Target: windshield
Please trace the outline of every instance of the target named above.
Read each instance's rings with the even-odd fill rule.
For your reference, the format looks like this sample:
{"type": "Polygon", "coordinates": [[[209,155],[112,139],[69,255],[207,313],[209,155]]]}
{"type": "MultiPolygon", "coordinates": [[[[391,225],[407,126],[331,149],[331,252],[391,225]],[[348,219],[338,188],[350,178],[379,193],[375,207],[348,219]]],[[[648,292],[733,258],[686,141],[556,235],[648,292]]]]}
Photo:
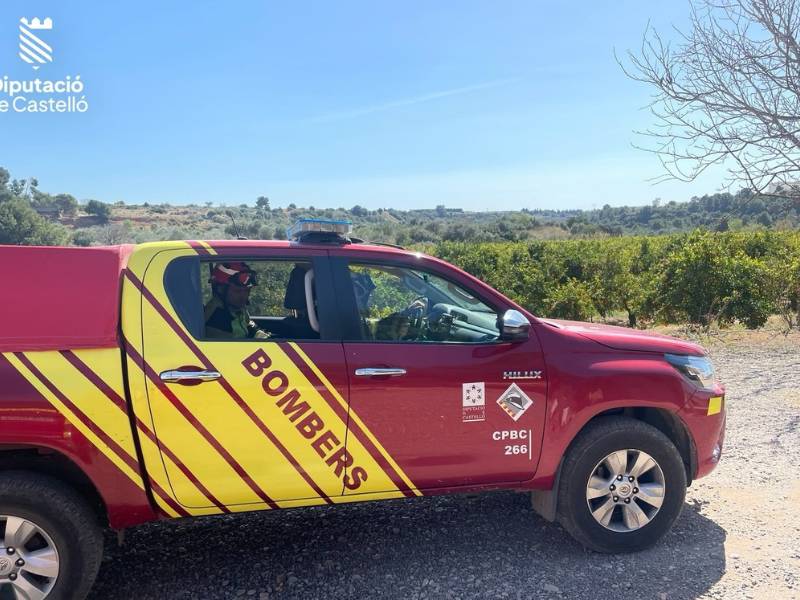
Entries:
{"type": "Polygon", "coordinates": [[[462,308],[472,311],[492,313],[496,312],[463,288],[435,275],[419,271],[409,271],[418,277],[428,286],[446,298],[448,302],[462,308]]]}

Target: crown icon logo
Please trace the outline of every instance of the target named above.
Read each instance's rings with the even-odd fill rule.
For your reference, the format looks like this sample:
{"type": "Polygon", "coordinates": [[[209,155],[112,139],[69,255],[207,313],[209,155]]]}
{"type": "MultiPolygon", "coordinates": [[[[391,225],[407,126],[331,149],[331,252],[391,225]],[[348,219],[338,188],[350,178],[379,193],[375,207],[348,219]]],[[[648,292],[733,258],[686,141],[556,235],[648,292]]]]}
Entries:
{"type": "Polygon", "coordinates": [[[51,46],[39,36],[44,36],[43,32],[50,31],[54,28],[52,19],[48,17],[43,19],[35,18],[28,19],[23,17],[19,23],[19,47],[18,56],[25,62],[31,65],[34,70],[38,70],[40,66],[49,63],[53,62],[53,50],[51,46]]]}
{"type": "Polygon", "coordinates": [[[48,17],[42,20],[37,17],[37,18],[28,19],[24,17],[20,19],[20,23],[34,30],[52,30],[53,24],[52,19],[48,17]]]}

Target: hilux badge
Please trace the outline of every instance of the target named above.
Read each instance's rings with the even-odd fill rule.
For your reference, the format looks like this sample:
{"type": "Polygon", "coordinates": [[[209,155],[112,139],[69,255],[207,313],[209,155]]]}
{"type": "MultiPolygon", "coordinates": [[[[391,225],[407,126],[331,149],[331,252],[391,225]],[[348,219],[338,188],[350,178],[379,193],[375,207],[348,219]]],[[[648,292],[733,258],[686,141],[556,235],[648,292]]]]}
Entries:
{"type": "Polygon", "coordinates": [[[503,379],[542,379],[542,370],[528,370],[526,371],[503,371],[503,379]]]}

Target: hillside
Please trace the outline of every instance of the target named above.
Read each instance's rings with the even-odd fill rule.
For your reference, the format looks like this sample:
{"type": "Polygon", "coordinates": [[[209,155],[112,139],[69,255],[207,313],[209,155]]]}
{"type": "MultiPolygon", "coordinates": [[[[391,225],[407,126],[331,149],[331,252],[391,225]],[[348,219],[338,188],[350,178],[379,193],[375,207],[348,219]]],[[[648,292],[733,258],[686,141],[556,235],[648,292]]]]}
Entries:
{"type": "Polygon", "coordinates": [[[518,241],[676,233],[702,228],[716,231],[766,229],[792,229],[800,226],[800,203],[781,198],[753,196],[747,189],[734,194],[722,193],[693,198],[689,202],[617,207],[606,206],[595,210],[529,210],[498,212],[469,212],[440,205],[428,210],[368,209],[361,207],[329,209],[294,206],[270,208],[267,197],[258,197],[254,206],[188,205],[180,206],[161,204],[127,205],[121,202],[110,204],[95,200],[79,202],[68,193],[50,194],[39,189],[37,180],[12,180],[8,172],[0,166],[0,205],[7,204],[0,214],[0,243],[34,243],[36,236],[26,238],[24,231],[38,229],[47,233],[38,243],[69,243],[84,245],[189,238],[226,238],[235,234],[232,218],[236,221],[241,235],[252,238],[281,238],[289,225],[299,218],[312,217],[353,220],[356,235],[365,239],[405,245],[418,243],[518,241]]]}
{"type": "Polygon", "coordinates": [[[791,229],[800,226],[800,208],[781,199],[753,197],[741,191],[738,195],[716,194],[681,203],[672,202],[662,206],[649,205],[640,207],[606,207],[596,210],[525,210],[509,212],[470,212],[442,206],[428,210],[366,209],[362,207],[327,209],[290,207],[273,209],[248,206],[229,207],[211,206],[132,205],[116,204],[111,206],[110,227],[98,228],[97,218],[83,217],[61,220],[72,230],[76,244],[105,243],[193,237],[206,238],[230,237],[235,234],[231,214],[242,235],[251,238],[282,238],[286,228],[298,218],[311,217],[352,220],[358,237],[402,245],[446,241],[474,241],[478,242],[562,239],[584,237],[676,233],[701,228],[719,231],[768,228],[791,229]]]}
{"type": "Polygon", "coordinates": [[[781,201],[723,194],[662,206],[610,208],[593,211],[531,211],[472,213],[440,206],[432,210],[403,211],[391,209],[370,210],[357,206],[347,210],[288,207],[271,209],[267,198],[259,197],[255,206],[233,207],[105,204],[94,199],[81,205],[69,194],[52,195],[39,191],[36,182],[10,181],[7,172],[0,170],[0,244],[110,244],[170,239],[219,239],[238,234],[254,239],[284,238],[286,228],[298,218],[317,217],[354,220],[356,235],[367,240],[416,245],[467,270],[537,314],[582,320],[620,317],[632,326],[648,323],[740,324],[758,328],[772,315],[779,315],[788,328],[796,326],[800,307],[800,237],[798,207],[781,201]],[[641,232],[660,235],[622,235],[641,232]]]}

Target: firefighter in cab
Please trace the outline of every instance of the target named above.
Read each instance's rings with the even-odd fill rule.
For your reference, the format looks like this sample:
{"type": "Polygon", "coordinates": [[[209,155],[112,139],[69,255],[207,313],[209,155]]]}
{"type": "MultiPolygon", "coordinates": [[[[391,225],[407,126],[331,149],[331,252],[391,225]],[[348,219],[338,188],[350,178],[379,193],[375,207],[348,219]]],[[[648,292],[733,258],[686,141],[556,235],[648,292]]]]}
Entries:
{"type": "Polygon", "coordinates": [[[210,280],[213,296],[205,306],[204,313],[206,336],[215,339],[268,339],[270,334],[258,328],[247,311],[251,289],[257,284],[256,272],[243,262],[227,262],[216,264],[212,270],[210,280]]]}

